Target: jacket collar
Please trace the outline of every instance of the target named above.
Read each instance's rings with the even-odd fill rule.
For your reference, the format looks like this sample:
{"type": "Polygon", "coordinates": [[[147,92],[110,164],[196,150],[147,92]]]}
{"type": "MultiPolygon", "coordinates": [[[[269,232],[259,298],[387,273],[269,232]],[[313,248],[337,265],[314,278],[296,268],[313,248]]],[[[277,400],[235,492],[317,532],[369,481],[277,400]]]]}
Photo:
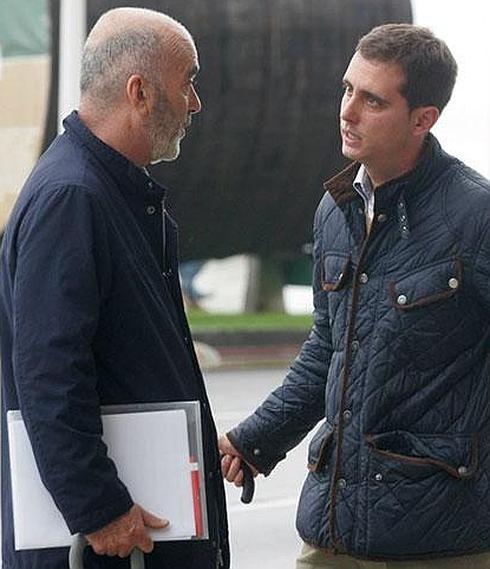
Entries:
{"type": "MultiPolygon", "coordinates": [[[[429,186],[434,179],[438,177],[447,164],[449,157],[443,151],[438,141],[433,135],[429,133],[422,154],[417,164],[412,170],[398,178],[389,181],[377,188],[375,192],[376,198],[376,208],[380,207],[386,209],[397,199],[401,192],[406,193],[409,188],[406,198],[413,196],[429,186]]],[[[352,186],[360,165],[358,162],[353,162],[335,176],[324,183],[325,189],[339,206],[346,202],[353,200],[358,195],[352,186]]]]}
{"type": "Polygon", "coordinates": [[[80,118],[77,111],[74,111],[64,119],[63,124],[67,136],[73,140],[84,145],[95,159],[102,164],[105,168],[116,181],[119,188],[124,192],[132,194],[138,193],[142,196],[163,197],[167,191],[151,178],[144,169],[138,167],[124,156],[95,136],[85,125],[80,118]]]}
{"type": "MultiPolygon", "coordinates": [[[[436,138],[430,133],[426,140],[422,154],[416,166],[409,172],[378,187],[375,191],[375,217],[382,215],[385,217],[394,215],[397,221],[399,233],[402,239],[409,239],[411,231],[411,217],[416,208],[411,206],[417,195],[430,190],[436,180],[451,161],[451,157],[444,152],[436,138]]],[[[353,183],[360,164],[356,162],[351,164],[333,178],[326,182],[324,186],[339,207],[345,207],[356,198],[358,194],[353,187],[353,183]]]]}

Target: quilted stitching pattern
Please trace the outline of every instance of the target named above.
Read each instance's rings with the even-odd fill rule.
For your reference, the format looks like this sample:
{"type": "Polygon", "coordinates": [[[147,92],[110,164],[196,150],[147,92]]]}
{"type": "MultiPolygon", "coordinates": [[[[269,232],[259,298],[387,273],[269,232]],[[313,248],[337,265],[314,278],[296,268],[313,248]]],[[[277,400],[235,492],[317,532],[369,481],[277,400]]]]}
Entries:
{"type": "MultiPolygon", "coordinates": [[[[314,279],[315,326],[283,382],[255,412],[232,432],[240,447],[265,474],[323,417],[335,428],[322,469],[309,474],[303,488],[297,518],[298,530],[305,541],[326,548],[334,547],[365,557],[401,559],[469,553],[490,550],[490,341],[490,185],[457,160],[445,154],[433,138],[429,155],[411,175],[379,188],[376,197],[376,215],[385,214],[386,222],[375,224],[361,257],[363,219],[356,199],[337,204],[327,192],[315,216],[314,279]],[[401,237],[396,215],[398,199],[404,200],[410,226],[409,238],[401,237]],[[473,436],[478,446],[477,464],[470,477],[471,445],[452,444],[452,437],[473,436]],[[369,446],[368,436],[395,432],[383,454],[369,446]],[[397,301],[401,293],[416,302],[404,309],[397,301]],[[348,276],[338,273],[349,257],[351,265],[348,276]],[[340,408],[344,388],[344,407],[340,408]]],[[[316,438],[314,452],[318,455],[320,444],[316,438]]]]}

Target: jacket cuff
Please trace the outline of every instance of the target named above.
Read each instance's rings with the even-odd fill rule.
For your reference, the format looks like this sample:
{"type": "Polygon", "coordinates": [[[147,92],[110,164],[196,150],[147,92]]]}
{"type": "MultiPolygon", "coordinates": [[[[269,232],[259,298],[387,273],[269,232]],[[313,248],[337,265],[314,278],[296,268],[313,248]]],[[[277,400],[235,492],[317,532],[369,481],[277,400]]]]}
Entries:
{"type": "Polygon", "coordinates": [[[248,439],[238,426],[225,434],[232,444],[243,457],[245,461],[253,466],[263,475],[268,476],[279,461],[285,458],[286,454],[279,456],[275,455],[264,446],[255,441],[248,439]]]}
{"type": "Polygon", "coordinates": [[[68,525],[71,533],[81,533],[85,535],[92,533],[101,529],[107,525],[128,512],[134,504],[133,500],[126,489],[118,498],[85,515],[71,519],[68,525]]]}

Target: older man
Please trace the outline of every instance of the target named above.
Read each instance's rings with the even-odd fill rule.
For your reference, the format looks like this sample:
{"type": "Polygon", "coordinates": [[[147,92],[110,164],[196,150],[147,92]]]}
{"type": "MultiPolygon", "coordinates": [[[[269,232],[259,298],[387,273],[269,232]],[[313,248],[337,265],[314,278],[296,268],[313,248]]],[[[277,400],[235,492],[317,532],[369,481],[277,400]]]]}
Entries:
{"type": "Polygon", "coordinates": [[[327,191],[318,208],[314,228],[314,327],[282,385],[249,417],[221,440],[224,476],[240,485],[242,478],[240,455],[266,475],[321,419],[321,425],[310,443],[307,476],[298,506],[297,527],[305,544],[296,569],[487,569],[490,565],[490,182],[444,151],[430,131],[450,98],[456,77],[456,64],[446,44],[428,30],[414,25],[381,25],[361,39],[344,75],[340,120],[343,154],[355,162],[324,185],[327,191]]]}
{"type": "MultiPolygon", "coordinates": [[[[177,226],[165,209],[165,190],[152,180],[145,168],[151,163],[177,158],[184,133],[201,107],[193,82],[198,69],[197,51],[188,30],[168,16],[149,10],[122,8],[105,13],[90,33],[83,53],[80,112],[73,112],[64,122],[65,130],[41,158],[22,190],[7,227],[1,256],[0,311],[3,387],[2,432],[6,441],[5,415],[8,409],[21,409],[42,478],[72,532],[83,532],[91,546],[86,553],[86,568],[128,567],[126,557],[136,546],[147,553],[146,568],[197,569],[228,567],[227,524],[214,425],[183,308],[177,270],[177,226]],[[202,413],[210,540],[152,544],[149,528],[163,528],[169,523],[135,505],[101,442],[100,405],[199,399],[202,413]]],[[[2,450],[3,562],[8,569],[67,569],[67,550],[14,551],[12,508],[8,458],[5,444],[2,450]]]]}

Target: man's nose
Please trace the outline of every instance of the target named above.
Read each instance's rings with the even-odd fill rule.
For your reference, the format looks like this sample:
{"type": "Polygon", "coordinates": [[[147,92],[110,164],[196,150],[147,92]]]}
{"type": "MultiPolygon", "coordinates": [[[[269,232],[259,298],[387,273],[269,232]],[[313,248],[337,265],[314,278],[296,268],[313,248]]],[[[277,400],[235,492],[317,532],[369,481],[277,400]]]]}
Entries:
{"type": "Polygon", "coordinates": [[[200,112],[202,107],[201,101],[198,95],[194,85],[192,83],[191,87],[191,91],[189,101],[189,113],[193,114],[196,113],[200,112]]]}
{"type": "Polygon", "coordinates": [[[345,94],[341,103],[340,116],[341,120],[352,123],[358,122],[359,115],[358,108],[358,102],[356,97],[352,94],[348,99],[345,94]]]}

